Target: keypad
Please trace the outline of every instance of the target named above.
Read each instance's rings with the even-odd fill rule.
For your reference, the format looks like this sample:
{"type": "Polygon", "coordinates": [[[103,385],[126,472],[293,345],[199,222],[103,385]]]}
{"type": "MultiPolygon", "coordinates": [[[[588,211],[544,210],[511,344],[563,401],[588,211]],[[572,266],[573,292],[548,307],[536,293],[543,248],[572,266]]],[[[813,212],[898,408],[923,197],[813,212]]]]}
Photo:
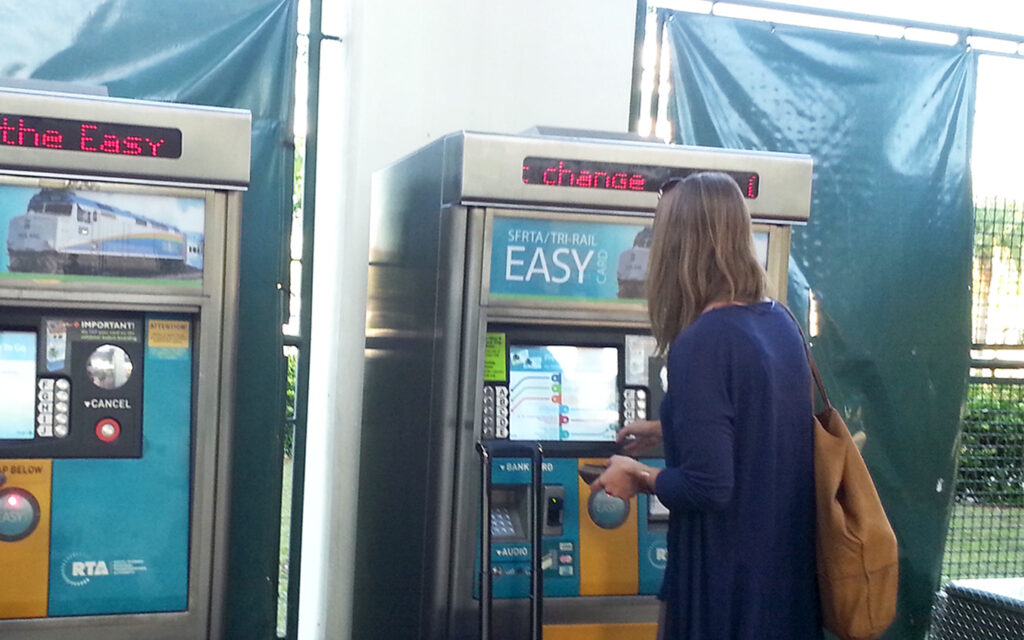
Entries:
{"type": "Polygon", "coordinates": [[[483,387],[482,406],[482,437],[487,438],[494,438],[503,439],[509,437],[509,387],[496,385],[487,385],[483,387]]]}
{"type": "Polygon", "coordinates": [[[641,388],[626,388],[623,393],[623,413],[624,423],[627,424],[636,420],[645,420],[648,416],[648,394],[646,390],[641,388]]]}
{"type": "Polygon", "coordinates": [[[518,534],[515,525],[512,514],[507,508],[497,507],[493,507],[491,511],[491,535],[497,537],[512,537],[518,534]]]}
{"type": "Polygon", "coordinates": [[[70,394],[71,388],[70,381],[65,378],[39,378],[37,386],[36,435],[43,438],[64,438],[69,434],[70,403],[70,394]]]}

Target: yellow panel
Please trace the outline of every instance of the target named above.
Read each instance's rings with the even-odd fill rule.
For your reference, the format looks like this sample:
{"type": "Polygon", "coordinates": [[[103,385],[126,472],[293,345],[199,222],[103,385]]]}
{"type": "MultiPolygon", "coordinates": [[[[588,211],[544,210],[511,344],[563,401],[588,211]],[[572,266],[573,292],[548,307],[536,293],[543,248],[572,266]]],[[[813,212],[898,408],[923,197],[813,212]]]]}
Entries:
{"type": "MultiPolygon", "coordinates": [[[[637,501],[635,497],[631,500],[629,514],[625,522],[615,529],[610,530],[599,527],[592,521],[588,513],[587,504],[590,493],[589,486],[579,478],[579,540],[580,596],[615,595],[634,595],[638,593],[638,546],[637,501]]],[[[580,459],[578,464],[604,464],[606,460],[592,460],[580,459]]]]}
{"type": "Polygon", "coordinates": [[[546,625],[543,629],[544,640],[655,640],[657,636],[657,625],[652,623],[633,623],[631,624],[598,624],[576,625],[546,625]]]}
{"type": "Polygon", "coordinates": [[[0,562],[5,578],[0,581],[0,619],[45,617],[47,613],[50,534],[50,509],[52,460],[0,460],[0,472],[6,476],[6,482],[2,488],[21,488],[32,494],[39,503],[40,519],[36,528],[27,538],[13,542],[0,541],[0,562]]]}

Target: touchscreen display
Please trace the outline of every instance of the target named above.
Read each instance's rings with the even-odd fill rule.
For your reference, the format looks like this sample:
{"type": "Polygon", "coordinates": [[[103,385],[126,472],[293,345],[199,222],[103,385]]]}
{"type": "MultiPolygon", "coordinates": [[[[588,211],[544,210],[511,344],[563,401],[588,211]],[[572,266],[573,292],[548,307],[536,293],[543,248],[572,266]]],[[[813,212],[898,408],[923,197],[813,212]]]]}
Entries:
{"type": "Polygon", "coordinates": [[[577,442],[614,441],[619,422],[618,349],[611,347],[546,346],[509,346],[509,439],[514,440],[531,440],[577,442]]]}
{"type": "Polygon", "coordinates": [[[32,439],[34,435],[34,427],[36,356],[36,336],[35,332],[0,330],[0,409],[0,439],[32,439]]]}

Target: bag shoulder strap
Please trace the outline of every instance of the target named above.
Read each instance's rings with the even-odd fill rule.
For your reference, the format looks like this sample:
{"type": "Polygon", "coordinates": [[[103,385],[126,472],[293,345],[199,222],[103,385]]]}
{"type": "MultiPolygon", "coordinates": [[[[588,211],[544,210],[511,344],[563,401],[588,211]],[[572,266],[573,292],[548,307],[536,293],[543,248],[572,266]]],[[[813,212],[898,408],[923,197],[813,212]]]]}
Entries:
{"type": "Polygon", "coordinates": [[[801,326],[788,306],[775,299],[776,304],[780,305],[786,312],[792,320],[798,331],[801,337],[814,382],[823,401],[827,410],[833,408],[826,393],[822,379],[809,345],[801,326]]]}

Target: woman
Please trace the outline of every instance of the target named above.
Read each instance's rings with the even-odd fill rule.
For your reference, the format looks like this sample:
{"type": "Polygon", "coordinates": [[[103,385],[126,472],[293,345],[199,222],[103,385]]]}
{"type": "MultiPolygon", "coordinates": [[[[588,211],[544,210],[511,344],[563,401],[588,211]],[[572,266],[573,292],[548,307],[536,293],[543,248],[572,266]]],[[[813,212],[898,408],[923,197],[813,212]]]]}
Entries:
{"type": "Polygon", "coordinates": [[[754,249],[750,218],[741,192],[732,179],[722,173],[699,173],[666,185],[656,211],[647,285],[651,325],[661,353],[668,352],[668,391],[660,410],[661,421],[628,424],[618,435],[629,453],[637,453],[645,445],[664,439],[666,466],[663,470],[617,455],[591,487],[627,499],[639,492],[654,493],[670,511],[668,538],[669,559],[660,596],[663,603],[658,637],[667,640],[800,640],[822,638],[815,568],[813,446],[810,375],[801,334],[782,305],[766,298],[766,276],[754,249]]]}

